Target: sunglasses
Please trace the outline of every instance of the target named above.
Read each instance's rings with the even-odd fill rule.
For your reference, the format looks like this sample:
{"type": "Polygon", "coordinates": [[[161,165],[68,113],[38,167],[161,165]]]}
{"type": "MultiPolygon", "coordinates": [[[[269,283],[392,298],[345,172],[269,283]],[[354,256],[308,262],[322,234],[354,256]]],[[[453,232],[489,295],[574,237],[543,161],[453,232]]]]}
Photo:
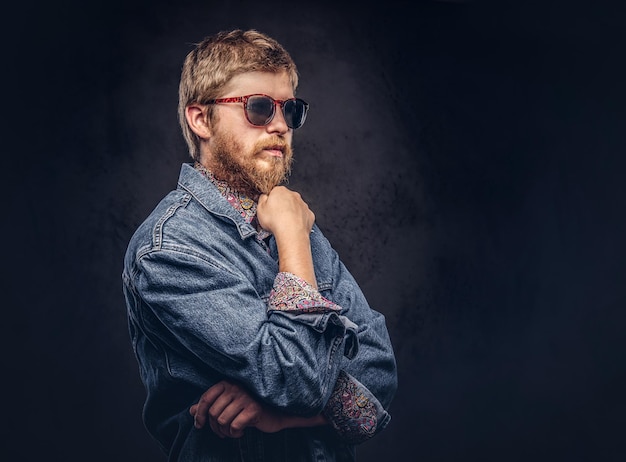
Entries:
{"type": "Polygon", "coordinates": [[[254,94],[240,97],[232,97],[209,100],[206,104],[237,103],[243,102],[246,119],[253,125],[258,126],[264,126],[269,124],[273,119],[276,112],[276,105],[280,105],[286,123],[289,128],[294,129],[300,128],[305,123],[309,105],[304,100],[297,98],[292,98],[284,100],[277,100],[267,95],[261,94],[254,94]]]}

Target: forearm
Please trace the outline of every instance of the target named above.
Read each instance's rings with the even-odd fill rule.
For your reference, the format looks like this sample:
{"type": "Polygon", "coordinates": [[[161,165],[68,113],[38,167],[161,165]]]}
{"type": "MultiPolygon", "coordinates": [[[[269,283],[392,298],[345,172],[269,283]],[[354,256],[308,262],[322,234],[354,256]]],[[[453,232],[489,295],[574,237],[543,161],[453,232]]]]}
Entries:
{"type": "Polygon", "coordinates": [[[316,289],[317,285],[312,257],[309,233],[285,232],[275,234],[279,258],[279,271],[291,273],[303,279],[316,289]]]}
{"type": "Polygon", "coordinates": [[[313,427],[326,425],[330,424],[326,417],[322,414],[317,415],[312,417],[306,417],[296,416],[284,414],[281,420],[281,429],[296,428],[313,427]]]}
{"type": "Polygon", "coordinates": [[[295,416],[278,410],[259,401],[239,384],[228,380],[223,380],[208,389],[200,398],[198,402],[190,407],[189,412],[194,418],[194,426],[198,429],[203,428],[207,423],[215,434],[221,437],[237,438],[242,436],[246,427],[254,427],[265,433],[272,433],[291,428],[311,427],[325,425],[329,423],[323,415],[308,417],[295,416]]]}
{"type": "Polygon", "coordinates": [[[298,276],[305,280],[313,287],[317,287],[311,251],[310,234],[316,217],[297,192],[291,191],[284,187],[280,186],[275,188],[268,194],[264,194],[259,197],[257,212],[257,218],[260,225],[274,235],[278,249],[279,265],[280,272],[289,272],[298,276]]]}

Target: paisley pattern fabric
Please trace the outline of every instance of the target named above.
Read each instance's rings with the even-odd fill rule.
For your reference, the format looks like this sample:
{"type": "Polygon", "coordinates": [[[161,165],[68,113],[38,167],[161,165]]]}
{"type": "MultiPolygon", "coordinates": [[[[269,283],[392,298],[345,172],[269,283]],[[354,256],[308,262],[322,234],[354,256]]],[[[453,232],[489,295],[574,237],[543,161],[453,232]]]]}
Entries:
{"type": "Polygon", "coordinates": [[[341,312],[341,307],[326,299],[311,285],[301,278],[291,273],[285,272],[279,272],[275,278],[273,288],[270,294],[268,305],[268,311],[289,311],[301,313],[315,313],[333,311],[341,312]]]}
{"type": "Polygon", "coordinates": [[[376,433],[378,421],[376,407],[370,398],[370,392],[355,379],[342,370],[339,375],[332,394],[323,411],[325,415],[342,438],[349,443],[358,444],[370,438],[376,433]]]}
{"type": "Polygon", "coordinates": [[[246,195],[234,189],[225,181],[217,179],[211,172],[198,162],[195,162],[194,167],[198,171],[216,186],[222,195],[241,215],[246,222],[253,225],[257,230],[257,239],[261,240],[265,239],[272,234],[259,226],[256,217],[257,207],[257,203],[252,199],[246,195]]]}

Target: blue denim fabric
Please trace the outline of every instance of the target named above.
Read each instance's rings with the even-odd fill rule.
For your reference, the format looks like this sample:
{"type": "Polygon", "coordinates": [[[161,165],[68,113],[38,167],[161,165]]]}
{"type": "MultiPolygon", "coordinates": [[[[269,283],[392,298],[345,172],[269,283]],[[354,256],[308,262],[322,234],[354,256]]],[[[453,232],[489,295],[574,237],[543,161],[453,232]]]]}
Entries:
{"type": "Polygon", "coordinates": [[[238,440],[218,439],[208,429],[196,430],[188,410],[209,387],[226,377],[238,381],[265,403],[292,414],[311,416],[321,412],[331,393],[339,372],[343,370],[364,385],[379,402],[378,432],[389,422],[388,408],[397,388],[396,364],[384,316],[370,308],[357,284],[316,225],[311,236],[311,246],[319,291],[324,297],[342,307],[341,312],[299,315],[267,311],[267,303],[278,268],[276,244],[272,236],[267,249],[264,242],[255,239],[256,230],[241,217],[212,184],[189,164],[183,164],[177,189],[168,194],[139,227],[131,239],[125,257],[122,277],[127,306],[130,336],[147,394],[143,417],[147,429],[173,461],[218,461],[242,460],[242,454],[249,454],[245,460],[334,461],[354,460],[354,447],[341,440],[331,427],[287,430],[271,436],[249,428],[244,438],[238,440]],[[283,448],[280,456],[265,457],[262,452],[283,448]]]}

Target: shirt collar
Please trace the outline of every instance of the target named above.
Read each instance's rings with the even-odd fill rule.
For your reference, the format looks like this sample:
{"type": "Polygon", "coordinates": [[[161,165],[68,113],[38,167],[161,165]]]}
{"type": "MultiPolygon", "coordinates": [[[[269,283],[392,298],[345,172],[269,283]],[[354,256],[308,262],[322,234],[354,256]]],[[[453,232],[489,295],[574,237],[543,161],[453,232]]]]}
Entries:
{"type": "Polygon", "coordinates": [[[225,181],[217,179],[212,172],[207,169],[199,162],[195,162],[194,167],[197,170],[215,186],[221,194],[236,211],[238,211],[244,220],[256,228],[258,233],[258,239],[264,239],[270,236],[271,233],[261,228],[256,217],[257,209],[257,202],[245,194],[234,189],[225,181]]]}

